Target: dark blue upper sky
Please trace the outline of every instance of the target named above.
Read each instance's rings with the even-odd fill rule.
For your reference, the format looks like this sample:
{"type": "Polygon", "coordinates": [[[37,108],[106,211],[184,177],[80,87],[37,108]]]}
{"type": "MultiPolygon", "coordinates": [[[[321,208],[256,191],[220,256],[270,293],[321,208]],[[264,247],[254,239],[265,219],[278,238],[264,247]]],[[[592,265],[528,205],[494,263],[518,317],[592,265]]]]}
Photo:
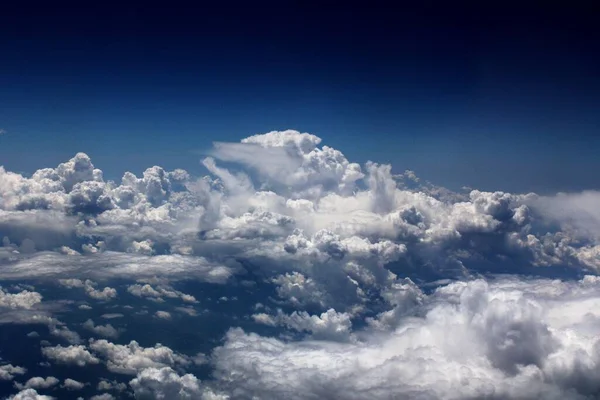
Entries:
{"type": "Polygon", "coordinates": [[[103,2],[63,7],[54,4],[0,7],[0,128],[7,132],[0,136],[0,162],[10,170],[27,172],[60,163],[78,151],[86,151],[109,178],[119,178],[125,169],[138,173],[149,166],[182,167],[200,175],[199,155],[215,140],[235,141],[252,134],[288,128],[314,133],[355,161],[391,162],[398,173],[407,168],[435,183],[455,188],[465,185],[490,190],[550,192],[600,188],[597,172],[600,165],[600,39],[596,15],[591,8],[494,8],[490,6],[442,6],[430,1],[418,6],[359,6],[311,2],[256,2],[242,6],[229,3],[225,6],[199,4],[183,7],[161,5],[118,6],[103,2]]]}

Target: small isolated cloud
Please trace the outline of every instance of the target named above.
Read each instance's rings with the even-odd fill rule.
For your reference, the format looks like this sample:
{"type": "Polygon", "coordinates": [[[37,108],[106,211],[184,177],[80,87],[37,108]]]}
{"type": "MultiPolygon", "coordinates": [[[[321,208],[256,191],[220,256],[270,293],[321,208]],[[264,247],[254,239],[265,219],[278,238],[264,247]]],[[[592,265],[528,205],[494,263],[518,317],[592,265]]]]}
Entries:
{"type": "Polygon", "coordinates": [[[47,389],[57,385],[60,381],[56,378],[51,376],[45,378],[39,377],[33,377],[28,380],[25,384],[15,383],[14,386],[20,390],[32,388],[35,389],[47,389]]]}
{"type": "Polygon", "coordinates": [[[100,325],[95,325],[91,319],[88,319],[83,325],[84,328],[98,335],[110,338],[117,338],[119,335],[119,331],[110,324],[100,325]]]}
{"type": "Polygon", "coordinates": [[[16,375],[22,375],[26,373],[27,369],[18,366],[14,366],[11,364],[6,364],[4,365],[0,365],[0,380],[5,381],[10,381],[14,379],[16,375]]]}
{"type": "Polygon", "coordinates": [[[87,384],[72,379],[70,378],[66,378],[63,383],[62,387],[66,389],[71,391],[75,391],[83,389],[86,385],[87,384]]]}
{"type": "Polygon", "coordinates": [[[158,310],[160,311],[156,311],[155,316],[160,319],[170,320],[172,317],[170,313],[166,311],[158,310]]]}

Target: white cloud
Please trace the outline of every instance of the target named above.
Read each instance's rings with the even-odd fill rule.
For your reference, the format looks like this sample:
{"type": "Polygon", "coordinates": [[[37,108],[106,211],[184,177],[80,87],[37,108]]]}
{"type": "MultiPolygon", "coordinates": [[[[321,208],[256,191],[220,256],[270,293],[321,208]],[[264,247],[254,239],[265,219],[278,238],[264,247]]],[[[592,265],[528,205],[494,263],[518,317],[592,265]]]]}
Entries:
{"type": "Polygon", "coordinates": [[[583,398],[600,390],[597,382],[600,363],[600,342],[596,334],[600,321],[598,312],[600,280],[591,276],[574,283],[548,280],[522,280],[507,278],[488,283],[482,280],[453,283],[439,288],[421,303],[414,303],[413,308],[398,326],[384,333],[378,331],[362,334],[362,340],[343,344],[323,341],[285,342],[234,329],[228,333],[225,345],[214,352],[217,375],[226,386],[231,382],[240,396],[257,396],[264,399],[279,398],[301,399],[315,397],[356,399],[398,396],[433,398],[565,398],[583,398]]]}
{"type": "Polygon", "coordinates": [[[271,326],[280,325],[301,332],[310,332],[313,339],[337,340],[344,341],[349,339],[352,325],[350,315],[346,313],[337,313],[334,309],[330,309],[320,315],[311,315],[304,311],[299,312],[295,311],[289,315],[283,314],[280,309],[277,315],[271,316],[264,313],[254,314],[253,318],[256,322],[271,326]]]}
{"type": "Polygon", "coordinates": [[[27,369],[22,367],[16,366],[11,365],[13,364],[6,364],[4,365],[0,365],[0,380],[7,381],[13,380],[16,375],[22,375],[26,373],[27,369]]]}
{"type": "Polygon", "coordinates": [[[0,307],[14,309],[31,309],[35,305],[42,301],[42,297],[39,293],[26,290],[19,293],[14,294],[6,293],[0,286],[0,307]]]}
{"type": "Polygon", "coordinates": [[[117,338],[119,335],[119,331],[110,324],[100,325],[95,325],[92,319],[88,319],[83,325],[84,328],[98,335],[110,338],[117,338]]]}
{"type": "MultiPolygon", "coordinates": [[[[191,303],[204,300],[175,289],[181,281],[229,285],[205,303],[225,308],[240,292],[265,305],[253,319],[280,334],[277,340],[234,329],[213,358],[219,378],[210,383],[229,389],[235,398],[387,398],[391,396],[433,398],[547,398],[594,394],[598,389],[597,315],[596,282],[592,276],[577,282],[492,277],[497,271],[558,276],[556,270],[568,268],[563,274],[573,276],[600,271],[600,218],[597,192],[544,196],[478,191],[455,193],[423,181],[410,171],[394,176],[391,166],[370,162],[360,166],[313,135],[290,130],[251,136],[238,143],[218,143],[203,164],[211,175],[197,179],[182,170],[168,171],[156,166],[137,176],[127,171],[119,182],[107,181],[83,152],[55,168],[42,169],[27,177],[0,169],[0,281],[58,283],[101,301],[95,308],[109,307],[119,301],[113,282],[127,286],[128,294],[157,302],[173,301],[191,303]],[[444,284],[432,294],[424,290],[444,284]],[[253,285],[238,285],[240,278],[253,285]]],[[[94,339],[88,346],[44,347],[41,352],[51,360],[83,366],[104,361],[112,372],[136,375],[137,396],[154,396],[167,393],[209,395],[196,379],[182,370],[194,360],[164,346],[144,347],[133,341],[125,345],[94,339]]],[[[79,344],[79,335],[52,316],[55,310],[32,288],[10,286],[11,292],[0,289],[0,323],[44,323],[51,335],[79,344]]],[[[98,335],[114,338],[118,332],[111,324],[97,325],[90,319],[82,326],[98,335]]],[[[249,322],[249,305],[239,300],[228,319],[249,322]]],[[[135,313],[166,319],[160,324],[170,324],[171,313],[148,307],[135,313]]],[[[198,315],[192,308],[174,307],[175,312],[198,315]]],[[[213,315],[207,304],[201,318],[213,315]]]]}
{"type": "Polygon", "coordinates": [[[111,372],[123,374],[135,374],[145,368],[154,367],[158,368],[166,366],[172,367],[189,365],[191,362],[188,357],[175,352],[168,347],[158,344],[153,347],[144,348],[134,341],[126,345],[115,344],[104,340],[90,340],[89,348],[104,359],[108,368],[111,372]]]}
{"type": "Polygon", "coordinates": [[[55,362],[63,364],[73,364],[82,367],[86,366],[88,364],[97,364],[101,361],[94,356],[82,345],[72,345],[65,347],[59,345],[52,347],[43,347],[41,351],[44,356],[55,362]]]}
{"type": "Polygon", "coordinates": [[[167,285],[160,285],[155,288],[146,283],[147,284],[136,284],[128,286],[127,291],[132,295],[143,298],[147,298],[159,302],[163,302],[165,297],[173,299],[178,298],[187,303],[197,303],[197,300],[191,295],[183,293],[172,288],[167,285]]]}
{"type": "Polygon", "coordinates": [[[32,388],[35,389],[47,389],[57,385],[59,382],[58,378],[51,376],[45,378],[39,377],[33,377],[28,380],[25,384],[15,383],[15,387],[20,390],[32,388]]]}
{"type": "Polygon", "coordinates": [[[98,300],[102,300],[106,301],[111,300],[117,297],[117,292],[115,288],[106,287],[101,290],[95,289],[96,283],[88,279],[84,281],[78,279],[72,278],[67,279],[59,279],[59,283],[63,286],[69,288],[83,288],[88,296],[94,299],[98,300]]]}
{"type": "Polygon", "coordinates": [[[111,381],[103,379],[102,378],[97,385],[97,390],[100,391],[113,391],[122,392],[126,390],[128,386],[124,383],[115,381],[111,381]]]}
{"type": "Polygon", "coordinates": [[[74,380],[70,378],[66,378],[63,383],[62,387],[66,388],[66,389],[71,391],[75,391],[83,389],[86,385],[85,383],[74,380]]]}
{"type": "Polygon", "coordinates": [[[95,396],[90,397],[90,400],[113,400],[117,399],[111,394],[107,393],[102,393],[104,394],[93,395],[95,396]]]}
{"type": "Polygon", "coordinates": [[[169,320],[172,318],[171,314],[169,312],[160,310],[155,312],[155,316],[160,319],[169,320]]]}
{"type": "Polygon", "coordinates": [[[161,368],[147,368],[140,371],[130,384],[137,399],[167,399],[180,400],[187,399],[210,400],[228,400],[229,396],[218,394],[207,388],[202,387],[201,383],[194,375],[188,374],[181,376],[176,373],[173,369],[166,367],[161,368]]]}
{"type": "Polygon", "coordinates": [[[8,396],[8,400],[51,400],[56,399],[53,397],[45,395],[41,395],[34,389],[28,388],[30,389],[25,389],[16,394],[9,397],[8,396]]]}

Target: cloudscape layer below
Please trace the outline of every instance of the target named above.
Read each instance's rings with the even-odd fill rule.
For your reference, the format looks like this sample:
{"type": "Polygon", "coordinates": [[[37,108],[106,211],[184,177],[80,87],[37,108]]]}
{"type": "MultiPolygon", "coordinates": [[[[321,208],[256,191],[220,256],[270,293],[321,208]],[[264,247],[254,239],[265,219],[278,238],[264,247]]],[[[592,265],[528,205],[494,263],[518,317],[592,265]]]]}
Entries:
{"type": "Polygon", "coordinates": [[[215,143],[210,156],[201,161],[210,175],[195,178],[183,170],[166,171],[155,165],[139,176],[126,172],[120,182],[107,181],[86,154],[80,153],[55,168],[40,169],[28,177],[0,168],[0,320],[4,332],[0,344],[0,394],[15,399],[81,398],[198,399],[507,399],[596,398],[600,392],[600,225],[600,192],[562,193],[551,196],[470,190],[457,193],[419,179],[411,170],[395,175],[389,165],[352,163],[340,151],[322,144],[318,136],[290,130],[251,136],[236,143],[215,143]]]}

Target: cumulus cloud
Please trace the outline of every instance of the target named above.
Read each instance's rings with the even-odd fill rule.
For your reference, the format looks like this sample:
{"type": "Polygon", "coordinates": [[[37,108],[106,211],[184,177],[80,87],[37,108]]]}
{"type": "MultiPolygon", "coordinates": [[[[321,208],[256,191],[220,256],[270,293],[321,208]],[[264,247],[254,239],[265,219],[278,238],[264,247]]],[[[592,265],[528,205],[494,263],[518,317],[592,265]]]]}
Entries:
{"type": "Polygon", "coordinates": [[[103,301],[111,300],[117,297],[117,293],[116,289],[110,287],[106,287],[101,290],[95,289],[96,283],[88,279],[84,281],[77,279],[71,278],[69,279],[59,279],[59,283],[63,286],[69,288],[83,288],[88,296],[94,299],[99,300],[105,300],[103,301]]]}
{"type": "Polygon", "coordinates": [[[129,374],[133,375],[145,368],[154,367],[158,368],[166,366],[170,367],[181,366],[185,366],[191,363],[189,357],[179,354],[168,347],[158,344],[153,347],[142,347],[135,340],[126,345],[115,344],[103,339],[101,340],[90,340],[89,348],[101,357],[106,360],[107,368],[112,372],[122,374],[129,374]]]}
{"type": "Polygon", "coordinates": [[[35,389],[47,389],[57,385],[59,382],[58,378],[51,376],[45,378],[39,377],[33,377],[28,380],[25,384],[15,383],[15,387],[20,390],[32,388],[35,389]]]}
{"type": "MultiPolygon", "coordinates": [[[[51,334],[78,345],[42,347],[43,355],[52,361],[83,366],[104,362],[111,372],[134,376],[131,386],[138,398],[218,398],[227,394],[234,398],[288,399],[319,398],[584,398],[598,393],[597,294],[597,278],[591,275],[600,272],[600,215],[597,210],[598,192],[546,196],[469,190],[456,193],[419,179],[412,170],[395,175],[391,166],[372,162],[359,166],[312,134],[290,130],[250,136],[237,143],[218,143],[202,163],[210,175],[196,179],[184,171],[150,167],[138,176],[127,171],[118,182],[108,181],[83,152],[54,168],[39,169],[29,177],[0,169],[0,281],[34,283],[37,289],[7,285],[11,290],[0,289],[0,322],[44,323],[51,334]],[[143,347],[135,340],[126,345],[92,339],[87,346],[41,302],[47,282],[79,290],[98,302],[93,306],[107,317],[117,313],[104,309],[128,296],[174,305],[172,310],[206,319],[212,331],[224,332],[222,321],[233,325],[222,344],[207,360],[215,378],[203,383],[184,369],[194,366],[194,359],[162,345],[143,347]],[[184,303],[204,305],[202,315],[184,303]],[[548,276],[553,279],[532,279],[524,275],[548,276]],[[216,315],[223,315],[221,323],[211,324],[216,315]],[[238,296],[245,301],[225,302],[238,296]]],[[[147,303],[135,318],[162,318],[163,327],[176,315],[147,303]]],[[[89,318],[82,328],[114,340],[119,332],[110,324],[97,325],[89,318]]]]}
{"type": "Polygon", "coordinates": [[[175,371],[167,367],[161,368],[147,368],[139,372],[135,378],[129,382],[137,399],[171,399],[175,400],[186,399],[213,400],[228,400],[229,396],[218,394],[209,389],[202,386],[201,383],[194,375],[188,374],[182,376],[178,375],[175,371]]]}
{"type": "Polygon", "coordinates": [[[599,320],[597,314],[599,279],[591,275],[578,282],[566,282],[547,280],[518,280],[514,278],[503,278],[489,283],[483,280],[453,283],[439,288],[420,303],[415,304],[398,326],[383,333],[379,331],[365,332],[360,341],[345,343],[311,341],[287,342],[234,329],[228,333],[225,345],[215,351],[217,374],[226,382],[232,377],[238,391],[248,397],[255,396],[266,399],[283,397],[303,399],[318,396],[326,398],[389,398],[395,396],[431,398],[585,398],[598,392],[597,372],[600,361],[600,343],[596,334],[599,320]]]}
{"type": "Polygon", "coordinates": [[[160,310],[158,311],[156,311],[155,316],[160,319],[169,320],[173,317],[171,315],[169,312],[160,310]]]}
{"type": "Polygon", "coordinates": [[[27,369],[18,366],[14,366],[11,364],[7,364],[3,365],[0,365],[0,380],[7,381],[13,380],[16,375],[22,375],[26,373],[27,369]]]}
{"type": "Polygon", "coordinates": [[[103,379],[102,378],[97,385],[97,390],[100,391],[113,391],[122,392],[126,390],[127,389],[127,385],[123,382],[111,381],[103,379]]]}
{"type": "Polygon", "coordinates": [[[346,313],[337,313],[334,309],[330,309],[320,315],[309,315],[306,311],[299,312],[295,311],[290,315],[286,315],[279,310],[278,315],[272,316],[264,313],[254,314],[253,317],[255,321],[268,325],[280,325],[301,332],[311,332],[313,339],[342,340],[347,340],[350,335],[352,325],[350,315],[346,313]]]}
{"type": "Polygon", "coordinates": [[[90,397],[90,400],[113,400],[117,399],[111,394],[107,393],[102,393],[104,394],[93,395],[95,396],[90,397]]]}
{"type": "Polygon", "coordinates": [[[128,286],[127,291],[131,294],[138,297],[145,298],[158,302],[164,302],[164,298],[176,299],[180,299],[184,302],[191,303],[196,303],[197,301],[194,296],[175,290],[167,285],[160,285],[155,288],[146,283],[147,284],[136,284],[128,286]]]}
{"type": "Polygon", "coordinates": [[[30,389],[25,389],[16,394],[9,397],[8,396],[8,400],[53,400],[56,398],[49,396],[45,395],[41,395],[34,389],[28,388],[30,389]]]}
{"type": "Polygon", "coordinates": [[[110,324],[100,325],[95,325],[92,319],[88,319],[83,325],[84,328],[98,335],[110,338],[117,338],[119,335],[119,331],[110,324]]]}
{"type": "Polygon", "coordinates": [[[0,286],[0,308],[19,309],[31,309],[35,305],[42,301],[42,296],[38,293],[25,290],[19,293],[14,294],[6,293],[0,286]]]}
{"type": "Polygon", "coordinates": [[[71,391],[75,391],[83,389],[86,385],[85,383],[81,382],[75,380],[70,378],[66,378],[63,383],[62,387],[66,388],[66,389],[71,391]]]}
{"type": "Polygon", "coordinates": [[[43,355],[52,361],[63,364],[73,364],[82,367],[86,366],[88,364],[97,364],[101,361],[94,356],[82,345],[72,345],[65,347],[59,345],[52,347],[43,347],[41,351],[43,355]]]}

